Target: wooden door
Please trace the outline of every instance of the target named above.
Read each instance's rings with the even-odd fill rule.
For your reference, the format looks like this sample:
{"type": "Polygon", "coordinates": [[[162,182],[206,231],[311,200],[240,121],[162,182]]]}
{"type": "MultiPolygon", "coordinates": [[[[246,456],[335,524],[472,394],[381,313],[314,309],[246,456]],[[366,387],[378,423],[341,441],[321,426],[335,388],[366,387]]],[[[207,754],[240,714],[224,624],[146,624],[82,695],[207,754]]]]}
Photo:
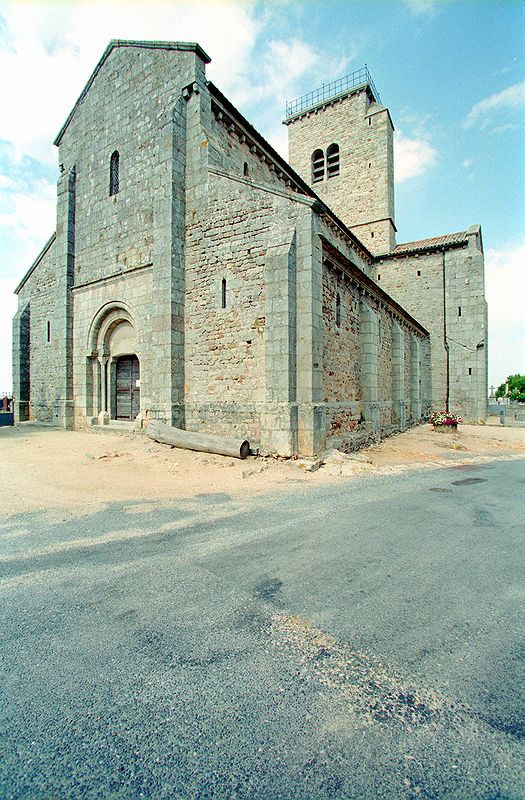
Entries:
{"type": "Polygon", "coordinates": [[[139,413],[140,409],[140,371],[139,362],[137,356],[133,355],[129,356],[122,356],[117,359],[116,368],[116,418],[126,420],[134,420],[139,413]]]}

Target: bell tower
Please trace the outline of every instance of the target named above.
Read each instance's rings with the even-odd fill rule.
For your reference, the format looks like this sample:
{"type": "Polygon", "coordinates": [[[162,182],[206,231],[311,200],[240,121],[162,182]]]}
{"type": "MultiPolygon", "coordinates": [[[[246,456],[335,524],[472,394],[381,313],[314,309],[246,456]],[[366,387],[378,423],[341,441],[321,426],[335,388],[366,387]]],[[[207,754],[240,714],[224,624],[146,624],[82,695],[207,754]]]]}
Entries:
{"type": "Polygon", "coordinates": [[[342,220],[372,253],[379,255],[391,252],[395,246],[393,142],[393,126],[388,109],[382,104],[367,67],[309,93],[287,104],[284,124],[288,126],[289,163],[320,197],[342,220]]]}

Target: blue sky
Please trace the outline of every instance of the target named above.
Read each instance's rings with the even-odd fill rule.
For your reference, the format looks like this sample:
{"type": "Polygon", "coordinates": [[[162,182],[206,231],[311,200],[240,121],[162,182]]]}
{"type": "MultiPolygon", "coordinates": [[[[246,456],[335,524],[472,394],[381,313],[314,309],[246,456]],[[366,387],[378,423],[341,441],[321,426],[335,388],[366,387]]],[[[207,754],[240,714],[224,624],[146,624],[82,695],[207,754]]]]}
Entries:
{"type": "Polygon", "coordinates": [[[208,75],[286,158],[286,128],[282,125],[284,102],[367,64],[384,103],[389,107],[396,129],[396,218],[399,242],[461,230],[478,223],[482,226],[486,257],[486,293],[489,304],[489,383],[501,383],[509,372],[525,372],[525,326],[523,310],[525,261],[525,3],[521,0],[468,1],[416,0],[321,2],[138,2],[120,3],[0,2],[0,106],[0,392],[11,389],[11,319],[17,305],[12,291],[54,229],[55,191],[57,156],[53,140],[111,37],[198,41],[212,58],[208,75]]]}

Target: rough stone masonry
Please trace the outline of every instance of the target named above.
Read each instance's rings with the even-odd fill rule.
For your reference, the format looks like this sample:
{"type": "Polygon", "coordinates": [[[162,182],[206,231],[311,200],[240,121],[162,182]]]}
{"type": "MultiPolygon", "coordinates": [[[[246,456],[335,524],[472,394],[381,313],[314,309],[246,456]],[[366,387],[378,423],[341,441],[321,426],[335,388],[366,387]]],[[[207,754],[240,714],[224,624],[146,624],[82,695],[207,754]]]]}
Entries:
{"type": "Polygon", "coordinates": [[[198,43],[111,41],[55,140],[59,156],[56,230],[17,287],[19,308],[14,320],[13,353],[16,419],[50,420],[65,429],[127,422],[141,428],[154,418],[191,430],[248,438],[265,453],[314,455],[331,445],[348,451],[408,426],[445,404],[471,422],[485,418],[487,390],[487,317],[484,291],[482,239],[479,228],[397,246],[394,212],[392,122],[366,70],[346,77],[321,97],[313,93],[293,103],[287,112],[290,152],[287,164],[204,74],[209,58],[198,43]]]}

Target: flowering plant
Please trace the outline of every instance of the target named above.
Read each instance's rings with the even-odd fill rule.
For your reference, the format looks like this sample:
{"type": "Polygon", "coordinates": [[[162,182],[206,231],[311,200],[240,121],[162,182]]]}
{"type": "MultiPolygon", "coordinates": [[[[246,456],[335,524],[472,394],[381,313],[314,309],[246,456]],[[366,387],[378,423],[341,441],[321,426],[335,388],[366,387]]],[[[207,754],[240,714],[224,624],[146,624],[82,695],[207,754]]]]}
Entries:
{"type": "Polygon", "coordinates": [[[458,415],[450,412],[444,411],[441,411],[433,413],[430,419],[430,423],[435,426],[448,425],[452,425],[456,426],[462,422],[462,418],[458,415]]]}

